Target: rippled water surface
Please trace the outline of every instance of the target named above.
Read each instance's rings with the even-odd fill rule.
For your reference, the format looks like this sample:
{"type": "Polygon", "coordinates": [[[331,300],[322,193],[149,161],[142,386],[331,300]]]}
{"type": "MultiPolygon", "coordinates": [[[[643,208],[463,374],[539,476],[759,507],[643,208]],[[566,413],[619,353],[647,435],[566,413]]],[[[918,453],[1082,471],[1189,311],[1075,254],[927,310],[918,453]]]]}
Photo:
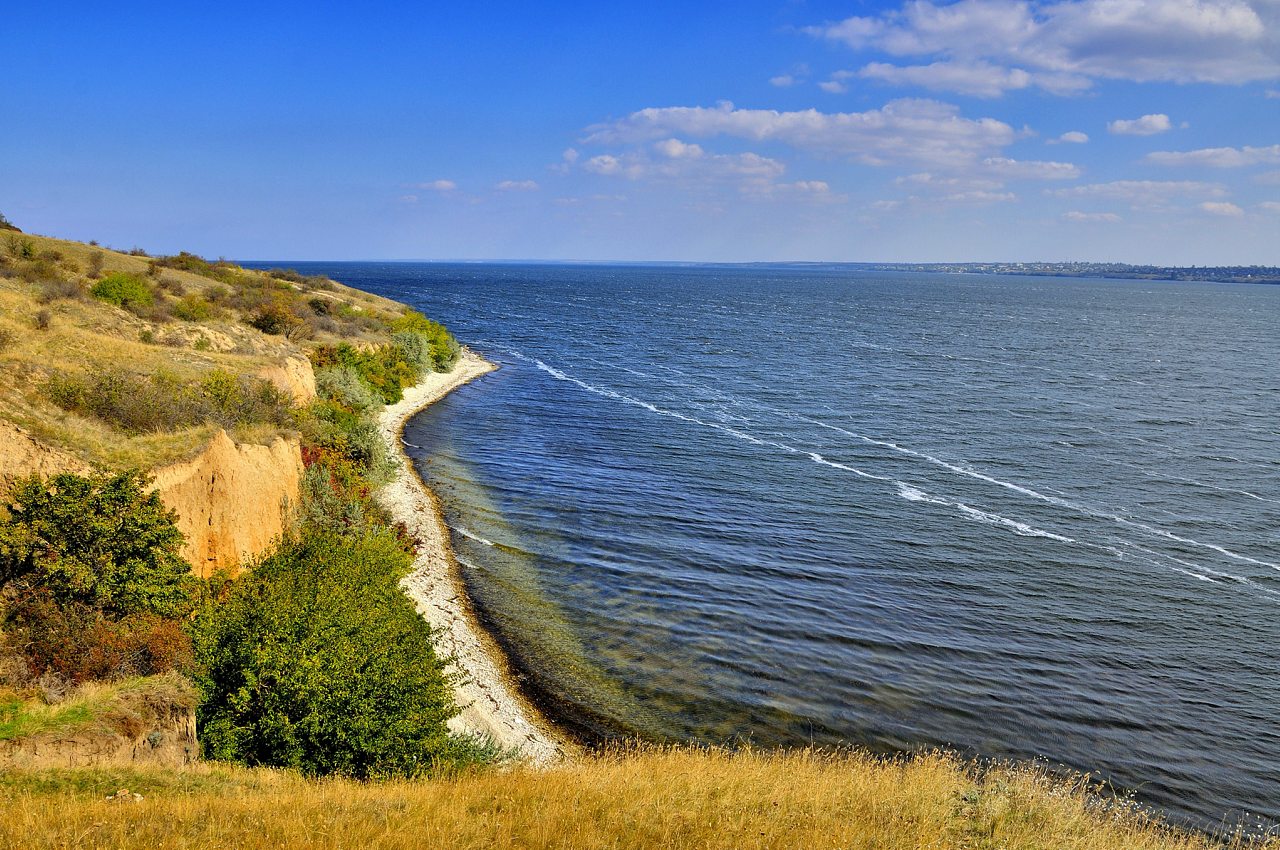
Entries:
{"type": "Polygon", "coordinates": [[[416,304],[503,367],[413,420],[405,435],[424,475],[442,496],[466,579],[484,615],[525,672],[529,686],[583,731],[716,741],[750,738],[762,744],[850,741],[885,750],[944,744],[987,756],[1035,756],[1098,773],[1147,800],[1204,823],[1250,814],[1280,818],[1280,287],[863,273],[814,269],[330,264],[317,266],[340,280],[416,304]]]}

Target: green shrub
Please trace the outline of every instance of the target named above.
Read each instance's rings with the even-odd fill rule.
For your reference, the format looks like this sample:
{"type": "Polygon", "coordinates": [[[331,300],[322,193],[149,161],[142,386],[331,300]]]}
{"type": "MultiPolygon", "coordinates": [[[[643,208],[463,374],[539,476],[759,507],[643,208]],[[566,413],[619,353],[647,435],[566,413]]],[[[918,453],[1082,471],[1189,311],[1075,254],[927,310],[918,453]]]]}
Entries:
{"type": "Polygon", "coordinates": [[[349,536],[313,531],[288,541],[229,587],[224,600],[203,608],[193,626],[202,700],[197,716],[206,757],[297,769],[308,775],[340,774],[359,778],[422,775],[471,757],[470,744],[450,737],[445,721],[457,712],[441,659],[436,655],[430,629],[397,584],[409,569],[410,558],[390,531],[349,536]]]}
{"type": "Polygon", "coordinates": [[[8,516],[0,523],[0,585],[10,600],[45,591],[56,604],[78,603],[109,615],[152,614],[164,617],[180,616],[190,606],[194,585],[189,564],[178,554],[184,539],[174,523],[176,515],[164,506],[155,492],[147,492],[147,480],[135,469],[115,474],[98,473],[88,476],[60,474],[46,481],[34,476],[18,482],[10,495],[8,516]]]}
{"type": "Polygon", "coordinates": [[[317,395],[322,398],[335,401],[351,411],[376,413],[383,407],[383,399],[360,376],[352,367],[343,365],[320,368],[315,373],[317,395]]]}
{"type": "Polygon", "coordinates": [[[312,364],[318,368],[333,366],[347,367],[353,371],[380,396],[385,403],[396,403],[402,398],[404,387],[413,385],[417,379],[417,370],[404,359],[399,349],[393,345],[382,346],[372,351],[361,351],[344,342],[336,346],[319,346],[311,352],[312,364]]]}
{"type": "Polygon", "coordinates": [[[201,322],[210,319],[214,313],[213,306],[199,294],[193,293],[184,295],[172,305],[172,312],[175,317],[181,320],[193,322],[201,322]]]}
{"type": "Polygon", "coordinates": [[[169,431],[200,424],[213,423],[229,429],[243,425],[262,424],[287,425],[292,422],[292,401],[289,395],[266,380],[234,375],[218,370],[207,373],[198,383],[183,382],[164,372],[148,377],[117,370],[82,376],[54,375],[46,385],[45,392],[52,402],[65,410],[100,419],[126,432],[135,433],[169,431]]]}
{"type": "Polygon", "coordinates": [[[395,333],[393,338],[398,346],[402,340],[408,341],[407,334],[416,334],[421,338],[417,343],[407,343],[414,346],[426,346],[426,355],[419,355],[420,363],[419,370],[450,371],[460,353],[460,346],[450,332],[442,325],[429,319],[418,311],[408,310],[392,321],[391,328],[395,333]]]}
{"type": "Polygon", "coordinates": [[[137,276],[121,272],[113,272],[100,280],[89,290],[93,296],[107,302],[135,312],[152,306],[155,301],[154,291],[146,280],[137,276]]]}
{"type": "Polygon", "coordinates": [[[28,238],[14,234],[10,234],[6,241],[6,246],[9,256],[15,259],[22,260],[28,260],[35,259],[36,255],[36,249],[34,241],[28,238]]]}

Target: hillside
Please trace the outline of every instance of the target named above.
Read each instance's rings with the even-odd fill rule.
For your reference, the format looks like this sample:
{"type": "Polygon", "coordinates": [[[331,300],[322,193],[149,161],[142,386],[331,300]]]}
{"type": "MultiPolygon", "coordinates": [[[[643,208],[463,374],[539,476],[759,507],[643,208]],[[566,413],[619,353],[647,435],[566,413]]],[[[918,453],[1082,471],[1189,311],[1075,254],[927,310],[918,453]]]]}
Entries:
{"type": "MultiPolygon", "coordinates": [[[[209,263],[190,255],[152,258],[59,239],[10,232],[0,235],[0,419],[21,427],[46,446],[89,464],[153,468],[195,456],[220,427],[209,422],[169,423],[177,427],[154,427],[146,421],[123,430],[86,411],[60,408],[49,391],[51,379],[124,374],[181,385],[197,384],[218,372],[240,379],[265,378],[300,402],[315,394],[307,352],[321,345],[346,342],[358,347],[388,342],[391,322],[404,311],[403,305],[320,278],[246,270],[229,263],[209,263]]],[[[236,441],[265,444],[291,427],[260,415],[231,417],[229,430],[236,441]]]]}

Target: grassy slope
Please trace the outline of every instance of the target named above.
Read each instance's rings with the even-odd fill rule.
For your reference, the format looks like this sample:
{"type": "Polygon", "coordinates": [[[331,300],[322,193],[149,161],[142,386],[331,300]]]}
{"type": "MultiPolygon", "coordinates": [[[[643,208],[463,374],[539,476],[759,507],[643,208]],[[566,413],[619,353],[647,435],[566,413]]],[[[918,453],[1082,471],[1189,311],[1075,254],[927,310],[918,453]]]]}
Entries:
{"type": "Polygon", "coordinates": [[[51,705],[37,696],[8,692],[0,693],[0,743],[50,736],[127,733],[137,728],[145,728],[159,708],[192,709],[195,703],[195,693],[189,682],[174,673],[157,676],[133,678],[111,683],[88,683],[77,689],[60,702],[51,705]]]}
{"type": "Polygon", "coordinates": [[[959,848],[1157,850],[1208,848],[1207,840],[1167,829],[1125,806],[1101,807],[1077,787],[1055,783],[1033,768],[989,769],[981,778],[947,757],[927,756],[908,762],[806,752],[785,755],[658,750],[593,758],[543,770],[519,767],[413,783],[363,784],[339,780],[309,781],[284,772],[207,766],[189,771],[69,771],[0,775],[0,845],[45,848],[76,846],[195,848],[613,848],[959,848]],[[145,795],[142,803],[105,802],[104,797],[122,787],[145,795]]]}
{"type": "MultiPolygon", "coordinates": [[[[7,331],[13,341],[0,348],[0,418],[24,427],[43,442],[68,451],[89,463],[152,468],[199,452],[214,430],[207,425],[170,433],[125,436],[99,421],[65,412],[43,398],[40,390],[52,372],[83,373],[118,368],[149,374],[162,370],[188,380],[214,369],[250,375],[315,343],[345,341],[357,344],[386,342],[386,333],[371,330],[343,339],[324,334],[300,344],[259,332],[234,315],[204,322],[152,322],[90,297],[40,303],[40,284],[0,275],[0,333],[7,331]],[[36,316],[43,309],[51,315],[48,330],[36,330],[36,316]],[[170,338],[174,345],[141,342],[145,330],[159,340],[170,338]],[[201,338],[206,339],[207,351],[194,347],[201,338]]],[[[101,254],[104,273],[122,271],[145,276],[149,259],[69,241],[25,234],[11,237],[31,240],[37,251],[55,250],[64,255],[58,270],[87,289],[92,282],[85,273],[94,254],[101,254]]],[[[344,303],[372,315],[399,314],[404,307],[386,299],[332,283],[322,291],[305,293],[337,303],[344,303]]],[[[187,271],[168,268],[161,274],[180,283],[188,293],[207,294],[223,284],[187,271]]],[[[234,435],[241,440],[266,441],[276,432],[262,429],[234,435]]],[[[0,253],[5,253],[10,234],[0,232],[0,253]]],[[[10,272],[23,264],[5,257],[10,272]]],[[[249,275],[267,278],[263,273],[245,271],[249,275]]]]}

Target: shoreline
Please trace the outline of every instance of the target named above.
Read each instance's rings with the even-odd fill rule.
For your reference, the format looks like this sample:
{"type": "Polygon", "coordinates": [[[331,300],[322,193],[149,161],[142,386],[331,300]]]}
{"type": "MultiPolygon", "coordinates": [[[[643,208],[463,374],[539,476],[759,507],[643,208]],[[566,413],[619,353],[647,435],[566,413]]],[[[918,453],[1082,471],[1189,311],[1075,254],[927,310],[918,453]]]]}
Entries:
{"type": "Polygon", "coordinates": [[[378,501],[419,541],[411,573],[400,584],[420,613],[437,632],[437,649],[454,660],[449,669],[464,679],[454,684],[454,698],[462,711],[448,722],[452,732],[488,735],[502,748],[516,751],[524,760],[542,765],[562,758],[574,748],[568,736],[560,732],[518,688],[508,657],[479,622],[461,579],[437,497],[421,479],[402,446],[402,432],[409,419],[456,388],[495,370],[499,367],[464,347],[452,372],[427,374],[414,386],[405,389],[402,401],[384,408],[376,424],[398,464],[394,479],[377,492],[378,501]]]}

